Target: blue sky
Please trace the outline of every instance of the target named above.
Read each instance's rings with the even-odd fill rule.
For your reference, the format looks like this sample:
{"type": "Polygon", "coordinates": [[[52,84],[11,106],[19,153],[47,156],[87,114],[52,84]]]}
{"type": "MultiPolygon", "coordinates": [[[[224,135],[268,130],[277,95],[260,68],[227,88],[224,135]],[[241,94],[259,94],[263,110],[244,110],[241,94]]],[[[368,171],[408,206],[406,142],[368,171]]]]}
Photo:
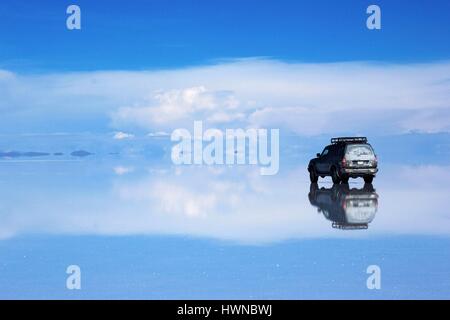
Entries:
{"type": "Polygon", "coordinates": [[[54,1],[48,0],[30,1],[21,0],[17,1],[2,1],[0,5],[0,68],[22,72],[91,70],[146,69],[171,68],[205,64],[218,59],[263,56],[286,61],[325,62],[366,60],[400,62],[447,60],[450,56],[450,3],[446,1],[363,1],[285,1],[202,1],[125,1],[121,0],[97,1],[54,1]],[[68,31],[65,26],[66,15],[65,10],[70,3],[80,5],[82,12],[82,31],[68,31]],[[382,31],[369,31],[365,26],[367,6],[374,3],[379,4],[382,10],[382,31]]]}
{"type": "Polygon", "coordinates": [[[275,127],[285,132],[311,136],[323,134],[395,134],[413,132],[433,133],[450,132],[450,3],[446,1],[376,1],[144,1],[42,1],[2,1],[0,5],[0,89],[1,133],[104,132],[114,131],[147,132],[169,132],[175,128],[191,126],[194,120],[204,120],[208,126],[275,127]],[[366,27],[366,8],[373,2],[381,7],[383,29],[370,31],[366,27]],[[66,8],[73,2],[81,7],[81,30],[66,29],[66,8]],[[344,125],[334,120],[344,115],[344,125]]]}

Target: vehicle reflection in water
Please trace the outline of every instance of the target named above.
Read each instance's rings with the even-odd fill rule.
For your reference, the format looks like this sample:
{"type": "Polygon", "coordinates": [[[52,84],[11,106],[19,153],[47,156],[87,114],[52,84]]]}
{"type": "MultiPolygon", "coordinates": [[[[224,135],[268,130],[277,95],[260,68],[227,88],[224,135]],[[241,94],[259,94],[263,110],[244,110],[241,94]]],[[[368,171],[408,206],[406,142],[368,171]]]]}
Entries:
{"type": "Polygon", "coordinates": [[[369,224],[374,219],[378,206],[378,195],[375,191],[372,184],[366,184],[361,188],[350,188],[348,184],[334,184],[332,188],[319,187],[317,183],[310,184],[309,200],[312,205],[318,208],[318,212],[322,212],[326,219],[332,221],[332,227],[338,229],[352,230],[357,229],[367,229],[369,224]]]}

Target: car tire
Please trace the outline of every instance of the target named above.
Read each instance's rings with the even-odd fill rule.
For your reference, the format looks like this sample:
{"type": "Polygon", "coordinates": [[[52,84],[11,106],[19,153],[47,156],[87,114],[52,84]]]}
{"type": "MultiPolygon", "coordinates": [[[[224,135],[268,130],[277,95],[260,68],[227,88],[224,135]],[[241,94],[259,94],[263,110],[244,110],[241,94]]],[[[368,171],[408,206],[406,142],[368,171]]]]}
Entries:
{"type": "Polygon", "coordinates": [[[365,183],[370,184],[374,181],[373,180],[374,176],[364,176],[364,179],[365,183]]]}
{"type": "Polygon", "coordinates": [[[311,183],[317,183],[318,181],[318,175],[316,173],[314,168],[312,166],[309,171],[310,179],[311,183]]]}
{"type": "Polygon", "coordinates": [[[331,170],[331,174],[332,180],[334,184],[338,184],[340,183],[340,179],[338,175],[338,173],[335,167],[334,166],[331,170]]]}

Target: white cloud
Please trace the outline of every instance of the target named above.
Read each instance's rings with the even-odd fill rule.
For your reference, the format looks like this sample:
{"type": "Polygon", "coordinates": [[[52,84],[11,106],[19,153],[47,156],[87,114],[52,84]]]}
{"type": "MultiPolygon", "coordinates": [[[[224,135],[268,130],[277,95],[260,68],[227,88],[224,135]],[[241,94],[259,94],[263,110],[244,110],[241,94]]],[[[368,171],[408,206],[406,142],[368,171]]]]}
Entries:
{"type": "Polygon", "coordinates": [[[225,123],[235,121],[241,121],[245,120],[246,114],[241,112],[237,113],[225,112],[216,112],[208,117],[206,120],[212,123],[225,123]]]}
{"type": "Polygon", "coordinates": [[[121,166],[117,166],[113,168],[115,174],[120,175],[122,175],[133,172],[134,170],[134,168],[130,167],[121,166]]]}
{"type": "Polygon", "coordinates": [[[0,84],[2,117],[0,124],[5,128],[19,120],[28,119],[31,124],[42,118],[65,128],[67,120],[82,125],[92,124],[95,130],[109,125],[118,130],[133,130],[137,128],[169,132],[177,127],[191,125],[194,120],[204,120],[212,125],[233,124],[247,126],[269,126],[304,134],[352,132],[379,133],[395,133],[413,130],[427,132],[450,131],[449,103],[450,99],[450,62],[437,62],[425,64],[385,64],[360,62],[307,64],[303,63],[286,63],[270,60],[240,60],[207,66],[164,71],[102,72],[69,73],[42,75],[18,75],[5,71],[0,71],[0,84]]]}
{"type": "Polygon", "coordinates": [[[191,121],[197,118],[201,119],[206,118],[213,122],[228,122],[243,117],[243,113],[228,113],[238,107],[239,103],[229,92],[219,91],[209,91],[203,86],[197,86],[180,89],[174,89],[166,91],[158,91],[142,105],[130,107],[121,107],[112,116],[114,124],[119,126],[124,125],[136,125],[144,128],[165,127],[179,123],[193,122],[191,121]]]}
{"type": "Polygon", "coordinates": [[[129,133],[121,132],[116,132],[113,137],[114,139],[118,140],[129,139],[134,138],[134,135],[129,133]]]}
{"type": "Polygon", "coordinates": [[[333,115],[325,110],[321,110],[312,107],[308,108],[304,107],[281,107],[277,108],[273,107],[269,107],[265,108],[262,108],[251,113],[248,118],[251,126],[288,128],[295,132],[311,135],[323,133],[325,131],[330,127],[330,121],[333,117],[333,115]]]}
{"type": "Polygon", "coordinates": [[[165,137],[170,136],[170,134],[164,131],[158,131],[156,132],[151,132],[147,134],[147,136],[152,137],[165,137]]]}

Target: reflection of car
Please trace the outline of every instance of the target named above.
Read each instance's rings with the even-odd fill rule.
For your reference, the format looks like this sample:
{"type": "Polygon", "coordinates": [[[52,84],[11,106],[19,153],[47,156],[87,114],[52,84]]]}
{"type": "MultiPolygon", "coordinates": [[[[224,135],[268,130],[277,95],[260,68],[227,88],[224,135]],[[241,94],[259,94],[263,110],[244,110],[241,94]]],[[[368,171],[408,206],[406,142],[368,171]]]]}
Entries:
{"type": "Polygon", "coordinates": [[[347,183],[350,178],[363,177],[366,183],[372,183],[373,179],[378,171],[377,166],[377,158],[371,145],[367,143],[367,138],[363,137],[349,137],[345,138],[331,138],[331,144],[324,148],[321,154],[318,153],[316,158],[310,160],[308,167],[311,183],[317,182],[319,177],[331,176],[334,183],[338,184],[339,182],[347,183]]]}
{"type": "Polygon", "coordinates": [[[309,200],[312,205],[318,208],[318,212],[321,212],[327,219],[332,221],[332,227],[340,229],[367,229],[370,222],[374,219],[378,205],[378,196],[371,184],[365,184],[363,189],[349,188],[348,184],[334,184],[332,188],[319,188],[317,183],[312,183],[310,187],[309,200]]]}

